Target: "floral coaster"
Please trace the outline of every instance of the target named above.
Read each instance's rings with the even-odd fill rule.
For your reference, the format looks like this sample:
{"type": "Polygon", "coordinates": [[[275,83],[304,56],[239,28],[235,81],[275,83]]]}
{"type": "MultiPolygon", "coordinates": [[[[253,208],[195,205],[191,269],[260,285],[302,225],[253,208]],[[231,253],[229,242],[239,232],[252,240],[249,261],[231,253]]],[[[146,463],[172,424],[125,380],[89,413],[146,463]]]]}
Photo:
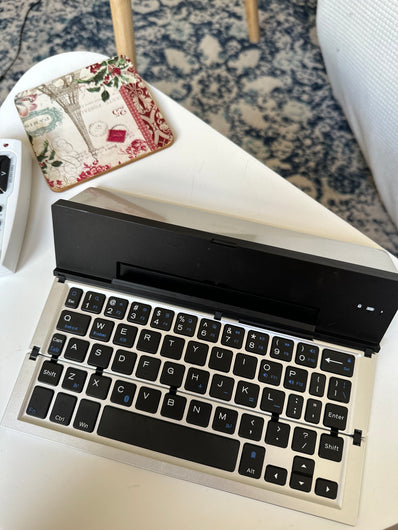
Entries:
{"type": "Polygon", "coordinates": [[[21,92],[15,98],[15,103],[25,129],[46,181],[53,191],[63,191],[81,182],[92,178],[165,148],[173,143],[173,134],[152,98],[151,94],[129,59],[123,56],[117,56],[55,79],[32,89],[21,92]]]}

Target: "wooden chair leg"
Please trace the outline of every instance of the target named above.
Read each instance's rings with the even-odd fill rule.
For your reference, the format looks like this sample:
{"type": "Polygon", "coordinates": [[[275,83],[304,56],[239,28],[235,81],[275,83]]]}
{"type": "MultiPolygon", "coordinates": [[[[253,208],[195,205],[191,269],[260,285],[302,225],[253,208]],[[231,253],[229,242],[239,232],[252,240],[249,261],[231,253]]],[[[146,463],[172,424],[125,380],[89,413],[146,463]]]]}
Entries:
{"type": "Polygon", "coordinates": [[[112,18],[117,55],[126,55],[136,66],[136,56],[134,34],[132,9],[131,0],[110,0],[110,3],[112,18]]]}
{"type": "Polygon", "coordinates": [[[248,27],[249,38],[250,42],[255,43],[259,42],[260,35],[258,15],[258,9],[257,0],[245,0],[245,4],[246,12],[248,27]]]}

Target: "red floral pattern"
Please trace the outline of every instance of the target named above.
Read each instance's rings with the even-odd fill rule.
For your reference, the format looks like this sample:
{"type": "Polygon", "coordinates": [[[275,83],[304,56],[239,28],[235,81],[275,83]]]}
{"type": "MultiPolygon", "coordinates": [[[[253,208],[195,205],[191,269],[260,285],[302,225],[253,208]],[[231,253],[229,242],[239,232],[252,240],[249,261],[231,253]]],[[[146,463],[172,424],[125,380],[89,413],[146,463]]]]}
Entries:
{"type": "Polygon", "coordinates": [[[17,98],[15,102],[18,112],[21,117],[26,117],[29,113],[37,108],[37,106],[35,102],[37,98],[37,94],[28,94],[23,97],[19,98],[17,98]]]}
{"type": "Polygon", "coordinates": [[[130,60],[123,56],[118,56],[92,65],[62,77],[62,83],[54,80],[45,85],[20,93],[16,99],[18,110],[23,122],[34,115],[52,116],[50,110],[63,116],[67,115],[69,119],[44,125],[40,131],[33,129],[29,137],[44,176],[52,191],[63,191],[81,182],[92,178],[168,146],[173,142],[173,135],[166,122],[153,100],[147,87],[137,72],[130,60]],[[72,106],[65,105],[65,99],[74,101],[72,106]],[[102,112],[102,105],[106,105],[105,112],[102,112]]]}
{"type": "Polygon", "coordinates": [[[103,165],[99,164],[99,160],[94,160],[91,165],[84,163],[84,171],[82,171],[79,175],[76,180],[79,181],[79,182],[88,178],[91,178],[99,174],[101,174],[111,169],[111,165],[107,164],[103,165]]]}

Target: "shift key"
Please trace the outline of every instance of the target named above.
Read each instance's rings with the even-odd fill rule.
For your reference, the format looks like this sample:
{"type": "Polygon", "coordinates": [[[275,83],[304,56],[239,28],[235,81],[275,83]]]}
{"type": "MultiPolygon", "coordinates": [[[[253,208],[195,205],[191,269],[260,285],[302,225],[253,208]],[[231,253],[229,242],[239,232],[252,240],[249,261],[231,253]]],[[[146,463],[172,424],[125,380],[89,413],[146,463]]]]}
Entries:
{"type": "Polygon", "coordinates": [[[344,376],[351,377],[353,374],[355,359],[354,355],[347,354],[340,352],[328,349],[324,349],[323,351],[321,363],[321,369],[325,371],[344,376]]]}

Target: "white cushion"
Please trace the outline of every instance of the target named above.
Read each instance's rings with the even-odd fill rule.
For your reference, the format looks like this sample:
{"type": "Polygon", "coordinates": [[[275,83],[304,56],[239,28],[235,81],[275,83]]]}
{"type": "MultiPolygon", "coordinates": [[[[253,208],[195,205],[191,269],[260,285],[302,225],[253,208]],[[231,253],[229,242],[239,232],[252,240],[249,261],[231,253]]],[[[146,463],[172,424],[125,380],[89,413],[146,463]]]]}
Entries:
{"type": "Polygon", "coordinates": [[[334,94],[344,110],[349,123],[371,170],[379,193],[393,221],[398,227],[398,0],[318,0],[317,21],[318,37],[326,68],[334,94]]]}

